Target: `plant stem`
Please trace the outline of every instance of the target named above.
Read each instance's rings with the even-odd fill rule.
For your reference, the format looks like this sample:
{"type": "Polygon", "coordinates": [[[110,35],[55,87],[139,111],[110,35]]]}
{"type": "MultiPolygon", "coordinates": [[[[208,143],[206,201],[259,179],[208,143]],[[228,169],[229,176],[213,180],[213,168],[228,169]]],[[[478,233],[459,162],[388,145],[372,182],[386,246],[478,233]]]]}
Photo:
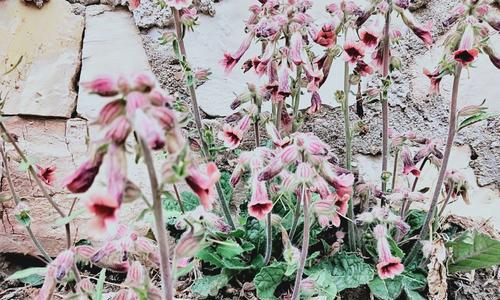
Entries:
{"type": "MultiPolygon", "coordinates": [[[[344,97],[343,101],[342,106],[344,121],[345,143],[346,147],[345,151],[346,155],[346,169],[351,170],[352,168],[352,136],[350,120],[349,115],[349,104],[350,84],[350,80],[349,63],[345,61],[344,68],[344,97]]],[[[355,223],[349,221],[348,226],[348,241],[349,247],[351,251],[355,251],[357,242],[355,223]]],[[[353,197],[350,197],[348,205],[348,218],[352,220],[354,219],[354,208],[353,197]]]]}
{"type": "MultiPolygon", "coordinates": [[[[292,296],[291,300],[295,300],[299,299],[301,286],[300,288],[306,259],[307,259],[309,243],[310,229],[309,206],[309,200],[310,202],[309,196],[305,196],[301,198],[305,199],[303,203],[304,223],[303,236],[302,246],[299,264],[296,275],[294,287],[292,296]]],[[[306,193],[305,186],[302,189],[302,194],[305,195],[306,193]]]]}
{"type": "Polygon", "coordinates": [[[399,155],[399,150],[396,150],[395,156],[394,158],[394,162],[392,178],[392,183],[391,187],[392,191],[394,191],[396,186],[397,174],[398,163],[399,155]]]}
{"type": "Polygon", "coordinates": [[[169,247],[166,239],[167,237],[167,233],[163,216],[163,210],[157,177],[153,161],[151,152],[146,143],[141,139],[140,141],[144,157],[144,161],[147,167],[150,180],[152,196],[153,198],[153,211],[155,220],[156,234],[156,238],[159,246],[160,256],[160,269],[163,294],[162,299],[170,300],[174,299],[170,265],[169,256],[169,247]]]}
{"type": "Polygon", "coordinates": [[[292,241],[295,234],[300,216],[301,208],[301,204],[304,200],[304,195],[305,194],[301,193],[300,198],[301,199],[297,201],[296,207],[294,213],[294,217],[291,229],[289,234],[289,238],[291,242],[292,241]]]}
{"type": "MultiPolygon", "coordinates": [[[[208,146],[205,141],[202,129],[203,128],[200,111],[198,104],[195,90],[194,85],[187,84],[189,92],[192,105],[192,109],[198,133],[202,146],[202,153],[206,159],[210,159],[210,154],[208,146]]],[[[174,17],[174,23],[176,31],[176,35],[179,46],[180,53],[187,59],[186,49],[183,38],[182,25],[180,19],[180,15],[178,10],[171,6],[171,10],[174,17]]],[[[227,203],[222,189],[219,182],[216,183],[216,188],[221,206],[226,220],[232,229],[236,229],[234,223],[231,217],[230,211],[227,203]]]]}
{"type": "MultiPolygon", "coordinates": [[[[382,174],[385,174],[387,172],[388,164],[388,143],[389,121],[389,113],[388,100],[386,96],[384,90],[381,94],[382,112],[383,129],[382,138],[382,174]]],[[[383,76],[384,80],[388,78],[389,73],[390,55],[390,22],[391,8],[386,12],[385,23],[383,34],[383,76]]],[[[384,180],[382,180],[382,191],[386,193],[387,187],[387,182],[384,180]]],[[[388,4],[391,6],[391,3],[388,4]]]]}
{"type": "Polygon", "coordinates": [[[266,265],[268,264],[271,258],[272,248],[272,216],[271,212],[267,214],[265,222],[266,228],[266,250],[265,254],[264,263],[266,265]]]}
{"type": "MultiPolygon", "coordinates": [[[[4,145],[0,145],[0,151],[2,158],[2,159],[4,166],[5,176],[7,179],[8,184],[14,201],[17,206],[20,202],[20,200],[15,190],[14,185],[11,178],[7,158],[4,149],[4,145]]],[[[36,247],[45,259],[49,262],[53,261],[52,260],[50,256],[41,244],[33,233],[30,226],[25,226],[26,230],[27,230],[29,235],[36,247]]]]}
{"type": "Polygon", "coordinates": [[[298,66],[297,67],[296,75],[296,79],[293,97],[293,130],[291,131],[295,132],[297,129],[297,121],[298,113],[300,102],[301,79],[302,75],[302,66],[300,65],[298,66]]]}
{"type": "MultiPolygon", "coordinates": [[[[408,198],[405,198],[403,201],[400,211],[400,215],[403,220],[404,220],[407,213],[410,207],[411,203],[408,198]]],[[[418,181],[420,177],[415,177],[414,182],[413,182],[411,191],[414,192],[416,188],[418,181]]],[[[428,160],[428,157],[425,157],[425,158],[421,164],[419,169],[421,173],[425,165],[428,160]]]]}
{"type": "Polygon", "coordinates": [[[177,201],[179,205],[180,209],[183,215],[184,213],[185,215],[185,209],[181,198],[177,187],[176,184],[171,185],[173,186],[174,192],[176,196],[177,201]]]}
{"type": "Polygon", "coordinates": [[[444,213],[445,209],[447,206],[451,197],[452,193],[452,189],[451,188],[447,195],[443,204],[438,214],[437,219],[441,218],[442,214],[444,213]]]}
{"type": "Polygon", "coordinates": [[[427,213],[426,218],[420,232],[418,240],[413,247],[410,253],[406,258],[406,262],[412,262],[421,247],[420,242],[428,237],[430,223],[434,217],[438,200],[444,180],[456,132],[457,112],[457,105],[459,84],[462,67],[460,64],[457,64],[454,76],[451,100],[449,122],[449,127],[447,141],[441,167],[431,202],[429,210],[427,213]]]}
{"type": "Polygon", "coordinates": [[[283,102],[284,100],[280,101],[279,101],[276,106],[276,114],[275,125],[278,131],[281,125],[281,118],[283,107],[283,102]]]}

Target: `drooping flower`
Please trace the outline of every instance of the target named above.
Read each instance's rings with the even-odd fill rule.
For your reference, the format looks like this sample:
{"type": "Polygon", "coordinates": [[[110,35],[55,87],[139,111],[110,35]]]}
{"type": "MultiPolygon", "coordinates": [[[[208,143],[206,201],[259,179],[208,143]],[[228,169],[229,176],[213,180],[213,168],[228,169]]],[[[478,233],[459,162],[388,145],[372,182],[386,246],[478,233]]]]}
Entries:
{"type": "Polygon", "coordinates": [[[54,266],[55,270],[55,276],[56,280],[61,281],[68,274],[74,263],[74,261],[75,253],[71,250],[66,250],[62,252],[61,252],[51,264],[54,266]]]}
{"type": "Polygon", "coordinates": [[[466,204],[470,204],[470,201],[468,193],[469,187],[467,180],[459,171],[455,170],[447,170],[445,180],[445,186],[447,193],[451,193],[451,197],[455,199],[459,196],[462,196],[462,198],[466,204]]]}
{"type": "Polygon", "coordinates": [[[119,93],[118,88],[115,81],[110,77],[100,77],[90,81],[81,83],[82,87],[88,90],[92,93],[98,94],[99,96],[106,97],[111,97],[116,95],[119,93]]]}
{"type": "Polygon", "coordinates": [[[37,173],[37,177],[41,179],[44,183],[50,186],[52,186],[55,180],[55,178],[56,166],[42,167],[40,165],[36,164],[37,173]]]}
{"type": "Polygon", "coordinates": [[[144,93],[138,92],[132,92],[127,95],[126,100],[127,100],[126,105],[126,110],[128,115],[133,116],[137,109],[143,109],[150,104],[150,102],[144,93]]]}
{"type": "Polygon", "coordinates": [[[302,58],[303,44],[303,39],[302,35],[298,30],[291,35],[290,57],[292,61],[295,65],[300,65],[304,63],[304,59],[302,58]]]}
{"type": "Polygon", "coordinates": [[[93,158],[85,162],[70,176],[66,178],[63,182],[63,186],[73,193],[83,193],[87,191],[91,186],[93,184],[94,180],[98,173],[105,153],[102,151],[98,151],[93,158]]]}
{"type": "Polygon", "coordinates": [[[94,219],[91,223],[92,227],[101,232],[107,232],[116,228],[118,219],[117,213],[120,205],[117,200],[105,195],[93,194],[86,203],[87,209],[94,215],[94,219]]]}
{"type": "Polygon", "coordinates": [[[355,72],[362,76],[367,76],[373,74],[373,68],[366,63],[362,60],[361,59],[357,61],[356,66],[354,69],[355,72]]]}
{"type": "Polygon", "coordinates": [[[403,147],[401,154],[402,155],[403,165],[403,174],[405,175],[409,175],[407,174],[412,173],[414,176],[419,177],[420,175],[420,170],[416,167],[411,153],[409,148],[407,147],[403,147]]]}
{"type": "Polygon", "coordinates": [[[134,90],[145,93],[149,93],[155,86],[155,82],[153,78],[153,77],[148,74],[144,73],[139,73],[141,74],[136,75],[133,80],[133,86],[134,90]]]}
{"type": "Polygon", "coordinates": [[[215,163],[211,162],[206,165],[206,172],[202,173],[198,168],[193,165],[189,166],[189,176],[186,177],[186,182],[190,187],[198,196],[200,200],[201,205],[207,210],[211,210],[213,206],[214,198],[214,193],[213,189],[215,184],[220,178],[220,173],[215,163]]]}
{"type": "Polygon", "coordinates": [[[131,131],[131,127],[130,124],[125,116],[120,116],[113,121],[109,127],[108,131],[106,132],[105,137],[110,140],[116,145],[123,145],[131,131]]]}
{"type": "Polygon", "coordinates": [[[365,53],[364,49],[360,43],[350,42],[346,42],[344,45],[344,59],[349,62],[353,64],[363,57],[365,53]]]}
{"type": "Polygon", "coordinates": [[[267,190],[266,185],[264,181],[259,181],[256,177],[252,181],[252,194],[250,202],[248,204],[248,211],[250,215],[260,220],[264,219],[268,213],[270,213],[273,207],[273,203],[269,199],[267,190]]]}
{"type": "Polygon", "coordinates": [[[478,49],[474,48],[474,32],[471,24],[469,24],[464,31],[458,50],[453,53],[453,58],[457,61],[463,66],[465,67],[476,59],[479,53],[478,49]]]}
{"type": "Polygon", "coordinates": [[[234,67],[239,61],[244,54],[248,49],[250,46],[251,42],[253,38],[253,34],[249,34],[246,39],[242,43],[237,51],[233,53],[228,52],[224,53],[224,57],[223,58],[220,62],[223,67],[224,67],[225,73],[227,75],[231,72],[234,67]]]}
{"type": "Polygon", "coordinates": [[[343,197],[345,195],[352,195],[353,190],[352,186],[354,182],[354,175],[346,170],[339,167],[334,167],[329,163],[323,162],[321,166],[320,172],[323,178],[331,185],[335,188],[336,192],[339,197],[343,197]]]}
{"type": "Polygon", "coordinates": [[[165,0],[165,2],[168,6],[173,7],[178,10],[180,10],[184,8],[188,8],[192,3],[192,0],[165,0]]]}
{"type": "Polygon", "coordinates": [[[125,102],[122,100],[115,100],[108,103],[101,109],[97,120],[96,123],[103,126],[106,125],[110,124],[114,119],[123,114],[124,114],[125,110],[125,102]]]}
{"type": "Polygon", "coordinates": [[[219,139],[223,140],[225,146],[232,150],[237,148],[240,144],[243,138],[243,135],[249,130],[250,126],[250,122],[251,118],[248,114],[243,117],[235,127],[233,127],[227,123],[223,125],[222,131],[218,135],[219,139]]]}
{"type": "Polygon", "coordinates": [[[392,256],[389,243],[387,239],[387,231],[384,225],[379,224],[373,229],[374,236],[377,241],[377,251],[379,258],[379,263],[377,264],[377,268],[378,274],[381,279],[394,279],[394,277],[401,274],[404,270],[404,266],[401,262],[400,258],[392,256]]]}
{"type": "Polygon", "coordinates": [[[320,95],[318,92],[313,92],[311,98],[311,106],[307,109],[307,113],[310,114],[314,114],[320,110],[321,108],[322,103],[320,95]]]}
{"type": "Polygon", "coordinates": [[[410,12],[406,10],[404,10],[401,14],[403,21],[408,28],[419,38],[423,41],[426,46],[430,46],[433,44],[433,40],[431,32],[432,26],[432,22],[429,21],[427,24],[423,25],[418,23],[410,12]]]}
{"type": "Polygon", "coordinates": [[[489,45],[486,45],[482,48],[486,55],[487,54],[490,59],[490,60],[497,69],[500,69],[500,56],[496,54],[493,48],[489,45]]]}
{"type": "Polygon", "coordinates": [[[426,68],[424,68],[423,73],[430,79],[431,83],[431,87],[430,89],[431,93],[435,94],[439,94],[440,92],[440,84],[443,77],[445,75],[443,71],[438,67],[432,72],[430,71],[426,68]]]}
{"type": "Polygon", "coordinates": [[[314,210],[318,219],[318,222],[322,228],[334,226],[339,227],[341,222],[340,215],[345,215],[347,212],[349,197],[348,195],[344,195],[342,198],[334,194],[332,194],[326,198],[315,202],[314,205],[314,210]]]}
{"type": "Polygon", "coordinates": [[[144,139],[147,144],[150,148],[154,150],[158,150],[162,149],[165,145],[165,138],[161,127],[157,120],[147,116],[145,112],[141,109],[137,109],[134,114],[133,125],[134,125],[134,129],[141,138],[144,139]]]}
{"type": "Polygon", "coordinates": [[[127,284],[129,286],[138,288],[143,286],[145,282],[146,279],[145,270],[141,263],[138,261],[134,261],[130,266],[127,272],[127,275],[125,281],[127,284]]]}

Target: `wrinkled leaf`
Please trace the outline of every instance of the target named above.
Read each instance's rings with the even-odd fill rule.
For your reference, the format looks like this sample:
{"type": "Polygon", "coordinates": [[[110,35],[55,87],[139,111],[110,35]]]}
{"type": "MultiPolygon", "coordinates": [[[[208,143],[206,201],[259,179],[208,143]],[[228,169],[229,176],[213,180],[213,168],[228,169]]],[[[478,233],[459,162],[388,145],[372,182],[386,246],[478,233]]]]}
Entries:
{"type": "Polygon", "coordinates": [[[374,271],[370,265],[366,264],[362,258],[354,254],[348,254],[345,252],[340,252],[334,257],[331,271],[334,281],[337,286],[338,292],[348,288],[354,288],[366,284],[372,280],[374,275],[374,271]]]}
{"type": "Polygon", "coordinates": [[[227,285],[229,279],[227,275],[223,274],[211,276],[204,276],[197,279],[191,287],[191,291],[195,294],[201,297],[202,300],[210,296],[214,296],[214,297],[218,295],[220,289],[227,285]]]}
{"type": "Polygon", "coordinates": [[[312,274],[307,278],[310,279],[315,283],[315,287],[313,291],[303,291],[302,294],[307,297],[317,296],[321,296],[321,299],[326,300],[334,300],[337,293],[337,288],[333,277],[328,270],[323,270],[312,274]]]}
{"type": "Polygon", "coordinates": [[[447,243],[446,246],[452,249],[452,257],[448,266],[450,274],[459,271],[466,272],[477,269],[498,265],[500,264],[500,241],[492,239],[488,236],[482,233],[475,231],[466,231],[454,240],[447,243]]]}
{"type": "Polygon", "coordinates": [[[262,300],[273,300],[277,298],[274,295],[277,286],[281,283],[284,276],[285,268],[284,263],[275,262],[267,267],[262,268],[258,274],[255,277],[253,282],[254,282],[256,289],[258,298],[262,300]]]}
{"type": "Polygon", "coordinates": [[[399,297],[402,291],[403,287],[401,279],[401,276],[397,276],[396,278],[383,280],[378,277],[371,281],[368,285],[372,294],[379,299],[386,300],[393,300],[399,297]]]}

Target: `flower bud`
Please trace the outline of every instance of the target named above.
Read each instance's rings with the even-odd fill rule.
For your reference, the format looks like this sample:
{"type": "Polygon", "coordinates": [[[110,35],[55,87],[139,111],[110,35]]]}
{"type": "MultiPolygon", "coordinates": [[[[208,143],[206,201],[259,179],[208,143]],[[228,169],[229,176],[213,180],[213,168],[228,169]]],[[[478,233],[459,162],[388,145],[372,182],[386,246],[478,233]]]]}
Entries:
{"type": "Polygon", "coordinates": [[[151,91],[154,87],[155,83],[152,77],[146,74],[138,74],[134,79],[134,89],[141,92],[147,92],[151,91]]]}
{"type": "Polygon", "coordinates": [[[116,118],[120,115],[124,114],[125,110],[125,104],[123,100],[114,100],[114,101],[107,103],[101,110],[98,118],[97,123],[101,125],[107,125],[109,124],[116,118]]]}
{"type": "Polygon", "coordinates": [[[92,93],[98,94],[100,96],[105,97],[109,97],[114,96],[118,94],[118,89],[115,82],[112,78],[108,77],[100,77],[93,80],[93,81],[81,83],[82,87],[88,90],[92,93]]]}
{"type": "Polygon", "coordinates": [[[53,266],[54,265],[56,269],[55,276],[56,280],[60,281],[61,280],[67,275],[74,263],[74,259],[75,253],[71,250],[65,250],[59,254],[53,262],[53,266]]]}
{"type": "Polygon", "coordinates": [[[144,268],[139,261],[134,261],[130,266],[128,270],[125,282],[130,286],[133,287],[140,287],[144,285],[146,276],[145,274],[145,270],[144,268]]]}

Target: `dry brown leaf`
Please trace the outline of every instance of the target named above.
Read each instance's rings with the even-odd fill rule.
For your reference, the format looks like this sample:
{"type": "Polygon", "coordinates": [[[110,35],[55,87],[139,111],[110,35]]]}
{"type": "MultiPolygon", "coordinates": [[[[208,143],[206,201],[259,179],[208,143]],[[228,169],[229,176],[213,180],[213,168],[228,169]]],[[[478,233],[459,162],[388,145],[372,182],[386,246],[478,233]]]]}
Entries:
{"type": "Polygon", "coordinates": [[[430,251],[428,269],[428,274],[427,278],[429,289],[429,300],[442,300],[447,299],[447,271],[445,263],[447,258],[447,253],[444,241],[443,239],[436,239],[432,244],[432,248],[430,251]]]}

